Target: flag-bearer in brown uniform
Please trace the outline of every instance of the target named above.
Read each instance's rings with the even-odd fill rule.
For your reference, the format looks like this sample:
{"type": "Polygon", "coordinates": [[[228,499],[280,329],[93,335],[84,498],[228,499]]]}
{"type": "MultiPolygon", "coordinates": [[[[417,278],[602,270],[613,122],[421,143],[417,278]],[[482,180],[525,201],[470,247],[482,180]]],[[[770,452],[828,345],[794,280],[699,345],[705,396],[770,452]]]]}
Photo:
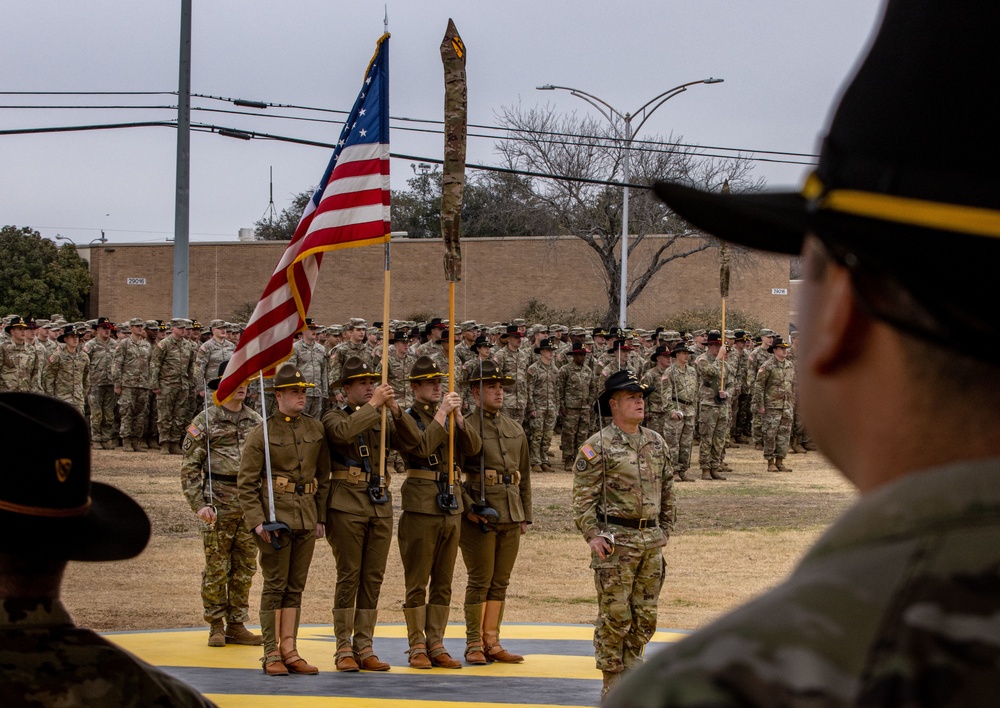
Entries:
{"type": "Polygon", "coordinates": [[[301,414],[306,404],[306,389],[311,386],[294,366],[287,364],[280,367],[272,382],[278,410],[266,420],[274,503],[275,520],[287,524],[290,530],[271,533],[263,528],[269,516],[263,425],[250,432],[243,448],[237,483],[240,504],[248,527],[255,531],[254,539],[260,552],[259,563],[263,577],[260,616],[264,645],[263,669],[267,675],[286,675],[290,673],[318,674],[318,669],[304,661],[297,653],[296,638],[300,615],[302,592],[305,586],[316,539],[325,535],[321,513],[325,511],[330,475],[330,456],[321,422],[301,414]]]}
{"type": "Polygon", "coordinates": [[[393,513],[388,474],[380,467],[381,407],[388,404],[386,445],[394,447],[395,423],[403,415],[390,384],[378,385],[379,378],[371,366],[356,356],[346,359],[338,382],[343,388],[346,405],[331,410],[324,416],[323,421],[331,452],[332,481],[326,514],[328,539],[338,568],[333,611],[333,619],[336,638],[336,667],[338,671],[386,671],[391,667],[375,655],[372,646],[379,597],[391,542],[393,513]]]}
{"type": "Polygon", "coordinates": [[[528,441],[521,425],[501,412],[505,387],[515,384],[512,378],[503,375],[493,361],[483,361],[481,371],[466,381],[472,388],[477,409],[466,420],[482,439],[482,453],[465,458],[464,466],[463,501],[468,512],[463,515],[460,546],[468,574],[465,604],[467,638],[466,661],[471,664],[482,664],[491,661],[519,663],[524,657],[506,651],[499,643],[499,631],[507,589],[521,538],[532,521],[528,441]],[[484,489],[486,505],[498,513],[498,521],[492,522],[474,512],[473,505],[479,505],[484,489]]]}
{"type": "Polygon", "coordinates": [[[461,458],[479,453],[482,445],[479,436],[461,415],[461,396],[455,392],[447,393],[442,400],[441,382],[446,376],[429,356],[422,356],[415,362],[409,379],[415,401],[402,418],[404,425],[399,425],[402,457],[405,463],[407,476],[402,485],[402,513],[399,521],[398,540],[404,571],[406,594],[403,611],[406,619],[409,645],[410,666],[416,668],[461,668],[461,663],[450,656],[443,644],[450,608],[453,572],[458,550],[464,504],[457,470],[450,489],[448,483],[448,415],[455,411],[455,463],[459,467],[461,458]],[[411,443],[403,428],[414,430],[417,434],[411,443]]]}

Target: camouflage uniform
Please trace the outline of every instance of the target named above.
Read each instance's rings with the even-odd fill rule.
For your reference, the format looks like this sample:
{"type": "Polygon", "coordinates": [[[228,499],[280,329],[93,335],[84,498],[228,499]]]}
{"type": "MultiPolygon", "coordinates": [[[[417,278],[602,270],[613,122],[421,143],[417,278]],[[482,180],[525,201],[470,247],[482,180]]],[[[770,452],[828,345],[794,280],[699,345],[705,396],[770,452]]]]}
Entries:
{"type": "MultiPolygon", "coordinates": [[[[764,348],[759,346],[749,355],[748,366],[748,391],[753,392],[756,386],[756,377],[760,368],[772,355],[764,348]]],[[[751,433],[754,444],[762,444],[763,440],[762,425],[763,418],[757,411],[757,407],[751,404],[751,433]]]]}
{"type": "Polygon", "coordinates": [[[39,357],[36,348],[26,342],[19,345],[10,340],[0,344],[0,391],[19,391],[38,392],[42,391],[40,373],[42,361],[39,357]]]}
{"type": "Polygon", "coordinates": [[[526,344],[522,344],[522,348],[515,351],[506,346],[498,350],[492,358],[496,363],[502,376],[514,378],[514,382],[511,386],[505,387],[505,392],[502,411],[506,416],[519,423],[523,421],[527,403],[527,372],[529,357],[528,352],[525,348],[526,344]]]}
{"type": "Polygon", "coordinates": [[[793,363],[787,359],[781,363],[774,356],[763,364],[757,373],[753,399],[754,411],[764,408],[766,412],[762,415],[762,431],[765,459],[783,459],[787,456],[793,421],[795,369],[793,363]]]}
{"type": "Polygon", "coordinates": [[[153,706],[215,706],[212,702],[179,680],[139,659],[89,630],[76,627],[59,599],[6,599],[0,605],[0,671],[3,677],[0,699],[5,706],[153,706]]]}
{"type": "Polygon", "coordinates": [[[527,413],[531,419],[531,430],[529,440],[531,465],[548,465],[548,451],[550,447],[559,407],[558,388],[558,376],[559,372],[554,363],[544,364],[539,359],[527,369],[527,413]]]}
{"type": "Polygon", "coordinates": [[[75,407],[84,416],[87,392],[89,388],[89,376],[90,364],[89,357],[78,347],[75,353],[71,353],[62,345],[50,356],[44,372],[42,384],[44,392],[49,395],[64,401],[75,407]]]}
{"type": "Polygon", "coordinates": [[[675,474],[684,477],[684,472],[690,468],[694,432],[697,422],[697,402],[699,394],[698,377],[694,366],[688,365],[682,369],[675,361],[668,369],[662,383],[663,395],[671,415],[667,415],[665,428],[671,466],[675,474]],[[673,419],[673,412],[681,413],[680,419],[673,419]]]}
{"type": "Polygon", "coordinates": [[[196,391],[204,394],[207,381],[215,378],[222,362],[230,359],[235,349],[235,345],[224,339],[220,342],[213,337],[202,344],[197,348],[193,373],[194,380],[193,384],[196,391]]]}
{"type": "Polygon", "coordinates": [[[341,380],[344,363],[350,358],[354,356],[358,357],[374,371],[376,367],[370,351],[366,343],[356,344],[346,341],[336,346],[331,352],[328,371],[328,390],[331,396],[340,391],[339,382],[341,380]]]}
{"type": "Polygon", "coordinates": [[[604,531],[614,535],[614,552],[602,560],[592,551],[591,567],[594,571],[598,600],[598,617],[595,625],[594,642],[597,669],[615,674],[641,663],[645,646],[656,630],[657,603],[664,577],[664,564],[661,550],[673,529],[675,514],[673,480],[664,439],[655,431],[642,427],[631,437],[613,423],[589,438],[576,456],[573,498],[576,525],[588,543],[604,531]]]}
{"type": "Polygon", "coordinates": [[[92,441],[97,442],[110,442],[117,434],[115,424],[115,411],[117,399],[114,392],[114,384],[112,378],[112,365],[117,343],[114,339],[109,338],[106,342],[102,342],[99,336],[85,343],[82,348],[90,359],[90,400],[92,441]]]}
{"type": "Polygon", "coordinates": [[[576,451],[589,436],[592,405],[596,397],[593,390],[594,378],[592,370],[585,364],[579,366],[571,360],[559,370],[557,393],[561,414],[562,427],[561,436],[561,447],[564,464],[571,465],[576,451]]]}
{"type": "Polygon", "coordinates": [[[217,518],[214,524],[201,524],[206,561],[201,590],[205,620],[210,624],[223,620],[229,625],[246,623],[248,619],[249,592],[256,567],[256,547],[251,530],[247,526],[239,503],[237,483],[242,445],[250,431],[261,424],[261,417],[244,405],[239,413],[214,405],[195,417],[188,428],[183,444],[184,457],[181,469],[181,484],[186,499],[195,513],[206,506],[215,506],[217,518]],[[209,485],[209,469],[211,474],[211,489],[209,485]],[[211,461],[207,460],[210,447],[211,461]]]}
{"type": "Polygon", "coordinates": [[[996,549],[1000,543],[1000,488],[993,482],[999,465],[996,459],[954,464],[904,476],[867,494],[830,527],[783,584],[653,657],[612,694],[606,706],[916,706],[952,707],[993,704],[1000,679],[1000,646],[997,641],[996,619],[1000,614],[1000,595],[996,591],[996,549]]]}
{"type": "Polygon", "coordinates": [[[151,389],[160,390],[156,397],[158,434],[161,445],[165,443],[177,445],[181,442],[188,420],[183,420],[188,404],[188,392],[190,387],[193,362],[193,351],[188,341],[184,339],[177,339],[171,335],[159,342],[153,347],[149,365],[151,389]]]}
{"type": "Polygon", "coordinates": [[[398,405],[404,408],[412,405],[413,399],[412,389],[407,380],[411,369],[416,360],[413,354],[408,351],[401,358],[396,352],[394,346],[390,345],[388,357],[388,383],[392,386],[398,405]]]}
{"type": "Polygon", "coordinates": [[[720,470],[729,427],[729,403],[725,400],[720,401],[717,397],[723,370],[725,371],[725,391],[731,395],[736,385],[733,369],[729,363],[720,357],[714,357],[707,352],[697,358],[695,365],[700,382],[698,403],[699,407],[698,420],[700,443],[699,464],[705,479],[705,472],[710,470],[712,478],[724,478],[717,473],[720,470]]]}
{"type": "Polygon", "coordinates": [[[328,396],[328,361],[324,347],[316,341],[310,345],[300,339],[294,343],[292,355],[288,361],[298,369],[306,381],[315,384],[315,387],[306,389],[306,406],[302,413],[318,419],[322,417],[325,402],[328,396]]]}
{"type": "Polygon", "coordinates": [[[141,439],[145,437],[149,402],[149,364],[151,349],[149,342],[144,339],[137,340],[130,338],[120,341],[113,355],[111,377],[113,385],[121,390],[118,399],[121,423],[120,434],[123,439],[130,438],[141,439]]]}
{"type": "Polygon", "coordinates": [[[639,378],[652,391],[646,399],[644,425],[657,432],[666,439],[666,423],[671,405],[664,394],[663,380],[666,375],[666,369],[661,369],[657,363],[639,378]]]}

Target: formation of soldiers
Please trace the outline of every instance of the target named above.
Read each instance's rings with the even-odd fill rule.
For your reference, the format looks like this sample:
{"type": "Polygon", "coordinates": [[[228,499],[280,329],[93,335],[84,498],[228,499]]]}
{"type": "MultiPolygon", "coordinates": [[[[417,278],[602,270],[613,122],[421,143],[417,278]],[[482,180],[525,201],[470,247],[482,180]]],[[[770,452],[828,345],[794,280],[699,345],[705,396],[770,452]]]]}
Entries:
{"type": "MultiPolygon", "coordinates": [[[[689,333],[661,330],[568,327],[558,324],[528,326],[522,319],[507,323],[462,322],[456,327],[455,368],[458,384],[474,376],[485,361],[495,362],[502,374],[516,381],[506,391],[503,413],[522,424],[528,435],[532,472],[553,472],[548,449],[558,433],[563,469],[570,471],[579,446],[601,425],[592,405],[609,375],[628,368],[652,389],[644,424],[662,434],[669,444],[672,470],[680,481],[694,481],[692,443],[698,443],[701,478],[721,480],[730,469],[725,460],[725,449],[750,444],[763,453],[769,471],[791,471],[784,463],[787,453],[814,450],[795,411],[795,332],[787,342],[771,329],[761,329],[755,337],[744,331],[695,330],[689,333]]],[[[186,426],[204,406],[206,383],[235,349],[245,324],[212,320],[205,328],[196,320],[178,318],[168,321],[135,318],[115,325],[103,316],[87,322],[68,322],[58,313],[46,321],[7,315],[0,338],[0,390],[38,391],[64,399],[90,418],[94,448],[180,454],[186,426]]],[[[320,326],[310,318],[295,343],[290,360],[310,383],[305,414],[317,418],[345,401],[338,386],[346,359],[356,356],[379,373],[382,367],[382,323],[353,318],[343,325],[320,326]]],[[[436,318],[427,322],[389,321],[388,380],[403,407],[412,403],[412,393],[405,382],[418,356],[427,355],[447,373],[449,322],[436,318]]],[[[246,401],[250,409],[274,408],[273,395],[252,382],[246,401]]],[[[456,386],[462,396],[462,412],[469,413],[472,393],[468,387],[456,386]]],[[[404,460],[393,452],[393,465],[401,472],[404,460]]]]}

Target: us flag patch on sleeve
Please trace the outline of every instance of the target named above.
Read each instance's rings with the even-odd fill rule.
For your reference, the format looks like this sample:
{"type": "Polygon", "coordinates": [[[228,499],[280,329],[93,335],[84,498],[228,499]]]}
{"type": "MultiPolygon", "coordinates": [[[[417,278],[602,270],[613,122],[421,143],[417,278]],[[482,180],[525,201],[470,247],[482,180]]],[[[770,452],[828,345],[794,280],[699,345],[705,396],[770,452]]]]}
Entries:
{"type": "Polygon", "coordinates": [[[596,451],[588,444],[583,446],[582,446],[580,450],[581,454],[589,460],[592,461],[597,455],[596,451]]]}
{"type": "Polygon", "coordinates": [[[193,438],[197,438],[201,434],[202,430],[198,426],[191,424],[187,429],[188,434],[193,438]]]}

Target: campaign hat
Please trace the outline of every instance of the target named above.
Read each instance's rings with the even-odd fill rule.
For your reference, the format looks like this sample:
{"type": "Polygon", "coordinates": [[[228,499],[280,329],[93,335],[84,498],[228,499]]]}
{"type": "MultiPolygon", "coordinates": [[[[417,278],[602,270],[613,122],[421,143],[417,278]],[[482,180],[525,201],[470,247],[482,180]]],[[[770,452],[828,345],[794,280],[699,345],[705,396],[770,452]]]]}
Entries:
{"type": "Polygon", "coordinates": [[[610,415],[609,401],[612,395],[618,391],[629,391],[640,392],[644,398],[649,396],[653,391],[652,387],[640,382],[635,373],[628,369],[623,369],[610,375],[605,382],[603,391],[599,394],[597,402],[602,416],[610,415]]]}
{"type": "Polygon", "coordinates": [[[341,377],[336,383],[336,385],[342,385],[350,380],[366,378],[378,378],[379,374],[374,371],[366,362],[359,357],[351,356],[345,362],[343,366],[341,377]]]}
{"type": "Polygon", "coordinates": [[[446,373],[442,372],[435,361],[429,356],[424,355],[419,357],[414,363],[411,369],[408,381],[418,381],[439,380],[446,377],[446,373]]]}
{"type": "Polygon", "coordinates": [[[539,346],[534,348],[534,354],[540,354],[544,350],[555,350],[555,342],[552,338],[548,338],[543,340],[539,343],[539,346]]]}
{"type": "Polygon", "coordinates": [[[671,356],[672,354],[670,347],[666,346],[657,346],[650,358],[650,361],[655,365],[659,356],[671,356]]]}
{"type": "Polygon", "coordinates": [[[150,537],[150,521],[140,505],[126,494],[109,485],[92,481],[89,425],[74,407],[58,399],[26,392],[2,392],[0,396],[0,439],[7,454],[7,461],[0,471],[0,524],[15,535],[3,550],[8,554],[60,560],[107,561],[131,558],[142,552],[150,537]]]}
{"type": "Polygon", "coordinates": [[[789,348],[790,344],[782,339],[780,335],[776,336],[768,350],[769,353],[773,353],[776,348],[782,348],[786,349],[789,348]]]}
{"type": "Polygon", "coordinates": [[[503,386],[513,385],[515,381],[513,377],[503,374],[495,362],[489,359],[482,361],[478,369],[473,368],[472,374],[464,383],[469,384],[482,382],[485,383],[495,381],[500,381],[503,386]]]}
{"type": "Polygon", "coordinates": [[[273,379],[272,386],[274,390],[280,390],[294,388],[314,388],[315,384],[307,381],[298,369],[293,364],[287,363],[281,366],[277,371],[273,379]]]}
{"type": "Polygon", "coordinates": [[[9,334],[13,328],[28,328],[28,324],[25,318],[16,315],[11,317],[8,323],[4,328],[5,332],[9,334]]]}

